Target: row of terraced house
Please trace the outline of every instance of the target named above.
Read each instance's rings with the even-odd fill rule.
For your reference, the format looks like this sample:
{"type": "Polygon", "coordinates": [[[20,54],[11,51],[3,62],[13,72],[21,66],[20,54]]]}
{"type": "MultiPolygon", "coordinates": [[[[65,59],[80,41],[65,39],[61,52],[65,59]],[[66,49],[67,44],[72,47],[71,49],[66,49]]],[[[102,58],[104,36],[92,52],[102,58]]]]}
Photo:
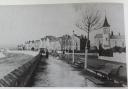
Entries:
{"type": "Polygon", "coordinates": [[[46,48],[50,51],[59,51],[63,50],[67,51],[68,50],[72,50],[74,47],[74,50],[80,50],[80,44],[81,40],[80,42],[82,36],[77,36],[76,34],[72,35],[66,35],[68,34],[64,35],[60,37],[50,36],[46,36],[38,40],[26,41],[24,44],[18,45],[18,49],[23,50],[39,50],[41,48],[46,48]]]}

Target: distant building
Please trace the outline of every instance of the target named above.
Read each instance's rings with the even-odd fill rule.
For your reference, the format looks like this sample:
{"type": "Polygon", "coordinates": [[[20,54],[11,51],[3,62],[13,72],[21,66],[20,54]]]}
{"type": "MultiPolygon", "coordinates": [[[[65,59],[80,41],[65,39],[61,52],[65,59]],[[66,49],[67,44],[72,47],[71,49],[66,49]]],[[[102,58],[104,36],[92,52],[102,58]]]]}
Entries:
{"type": "MultiPolygon", "coordinates": [[[[80,36],[78,36],[75,33],[74,36],[72,36],[72,45],[74,45],[74,50],[80,50],[80,36]],[[73,43],[73,40],[74,40],[74,43],[73,43]]],[[[73,46],[72,46],[73,47],[73,46]]],[[[73,48],[72,49],[73,49],[73,48]]]]}
{"type": "Polygon", "coordinates": [[[25,42],[25,48],[26,50],[30,50],[30,41],[26,41],[28,42],[25,42]]]}
{"type": "Polygon", "coordinates": [[[116,46],[121,47],[125,47],[125,39],[124,35],[120,35],[120,33],[117,35],[115,35],[111,30],[111,34],[110,31],[110,26],[108,22],[106,16],[103,24],[103,25],[101,29],[103,31],[102,34],[96,34],[95,37],[95,44],[99,49],[99,45],[102,45],[103,48],[106,49],[112,48],[116,46]]]}
{"type": "Polygon", "coordinates": [[[17,49],[20,50],[25,50],[25,45],[23,44],[21,44],[17,46],[17,49]]]}
{"type": "Polygon", "coordinates": [[[41,40],[34,40],[30,41],[26,41],[25,44],[25,49],[28,50],[39,50],[41,44],[41,40]]]}
{"type": "Polygon", "coordinates": [[[41,38],[41,46],[42,48],[46,48],[50,51],[61,50],[61,46],[58,38],[57,38],[53,36],[47,36],[43,38],[41,38]]]}
{"type": "Polygon", "coordinates": [[[71,36],[66,34],[66,35],[61,36],[63,37],[59,37],[60,45],[61,43],[61,50],[71,50],[72,48],[72,37],[71,36]]]}
{"type": "Polygon", "coordinates": [[[70,51],[68,50],[73,50],[73,46],[74,46],[74,50],[80,50],[80,36],[77,36],[75,33],[73,37],[73,34],[72,36],[65,34],[67,35],[63,35],[62,37],[59,37],[60,42],[61,46],[61,50],[70,51]],[[74,39],[74,44],[73,42],[74,39]]]}
{"type": "Polygon", "coordinates": [[[61,50],[67,50],[65,51],[72,50],[73,50],[73,46],[74,46],[74,50],[80,50],[80,36],[77,36],[75,33],[73,37],[73,34],[72,36],[65,34],[67,35],[63,35],[62,37],[59,37],[61,45],[61,50]],[[74,39],[74,44],[73,42],[74,39]]]}
{"type": "Polygon", "coordinates": [[[117,35],[111,34],[110,36],[110,40],[111,48],[117,46],[118,47],[122,47],[122,48],[126,47],[125,42],[125,36],[124,35],[120,35],[120,33],[117,35]]]}
{"type": "Polygon", "coordinates": [[[25,48],[26,50],[30,50],[34,49],[34,39],[33,41],[29,41],[25,42],[25,48]]]}
{"type": "Polygon", "coordinates": [[[35,40],[33,45],[35,50],[39,50],[40,49],[41,41],[42,40],[35,40]]]}

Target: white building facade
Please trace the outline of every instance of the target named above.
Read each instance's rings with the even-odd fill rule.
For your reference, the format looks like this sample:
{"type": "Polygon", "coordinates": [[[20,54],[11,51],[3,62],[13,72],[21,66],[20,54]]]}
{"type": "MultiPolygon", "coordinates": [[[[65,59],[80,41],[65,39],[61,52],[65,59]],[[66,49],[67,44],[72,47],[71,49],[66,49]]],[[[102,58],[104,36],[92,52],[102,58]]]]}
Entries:
{"type": "Polygon", "coordinates": [[[80,39],[75,33],[72,37],[72,49],[73,51],[73,47],[74,45],[74,50],[80,50],[80,39]]]}
{"type": "Polygon", "coordinates": [[[53,36],[45,36],[47,37],[41,38],[41,46],[42,48],[46,48],[50,51],[54,51],[61,50],[61,46],[58,38],[57,38],[53,36]]]}

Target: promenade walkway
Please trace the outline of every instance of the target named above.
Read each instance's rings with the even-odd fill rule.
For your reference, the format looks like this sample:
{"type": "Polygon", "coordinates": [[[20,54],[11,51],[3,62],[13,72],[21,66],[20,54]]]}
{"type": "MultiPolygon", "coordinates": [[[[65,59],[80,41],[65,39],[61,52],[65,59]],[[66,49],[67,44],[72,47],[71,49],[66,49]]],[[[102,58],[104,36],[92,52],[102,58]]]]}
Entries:
{"type": "Polygon", "coordinates": [[[98,86],[86,78],[89,76],[82,75],[81,71],[77,71],[79,70],[73,68],[72,66],[61,60],[57,57],[50,56],[47,60],[46,58],[46,63],[44,66],[42,62],[44,62],[42,58],[42,60],[39,64],[39,65],[36,72],[35,71],[35,76],[34,74],[32,81],[33,79],[32,87],[85,87],[90,86],[88,87],[93,86],[91,87],[98,86]]]}

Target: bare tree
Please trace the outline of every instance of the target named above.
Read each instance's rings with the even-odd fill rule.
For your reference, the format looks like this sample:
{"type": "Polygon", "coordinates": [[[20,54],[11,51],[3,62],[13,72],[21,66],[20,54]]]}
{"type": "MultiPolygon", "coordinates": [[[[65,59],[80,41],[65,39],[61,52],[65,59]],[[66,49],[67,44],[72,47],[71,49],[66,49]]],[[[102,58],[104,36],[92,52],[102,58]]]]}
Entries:
{"type": "Polygon", "coordinates": [[[90,10],[86,11],[83,13],[82,14],[82,19],[81,17],[80,22],[76,23],[76,26],[80,29],[86,32],[87,32],[87,39],[86,46],[88,44],[89,40],[89,36],[91,31],[101,28],[100,23],[99,24],[100,18],[99,11],[97,10],[98,11],[94,10],[96,11],[91,10],[89,11],[90,10]]]}
{"type": "Polygon", "coordinates": [[[76,26],[82,30],[85,30],[83,31],[87,32],[87,41],[85,45],[85,58],[84,67],[86,70],[87,66],[87,58],[89,46],[88,47],[89,40],[89,36],[91,31],[95,30],[101,27],[99,23],[100,19],[99,11],[95,10],[86,10],[83,14],[82,12],[82,17],[79,23],[76,23],[76,26]]]}

